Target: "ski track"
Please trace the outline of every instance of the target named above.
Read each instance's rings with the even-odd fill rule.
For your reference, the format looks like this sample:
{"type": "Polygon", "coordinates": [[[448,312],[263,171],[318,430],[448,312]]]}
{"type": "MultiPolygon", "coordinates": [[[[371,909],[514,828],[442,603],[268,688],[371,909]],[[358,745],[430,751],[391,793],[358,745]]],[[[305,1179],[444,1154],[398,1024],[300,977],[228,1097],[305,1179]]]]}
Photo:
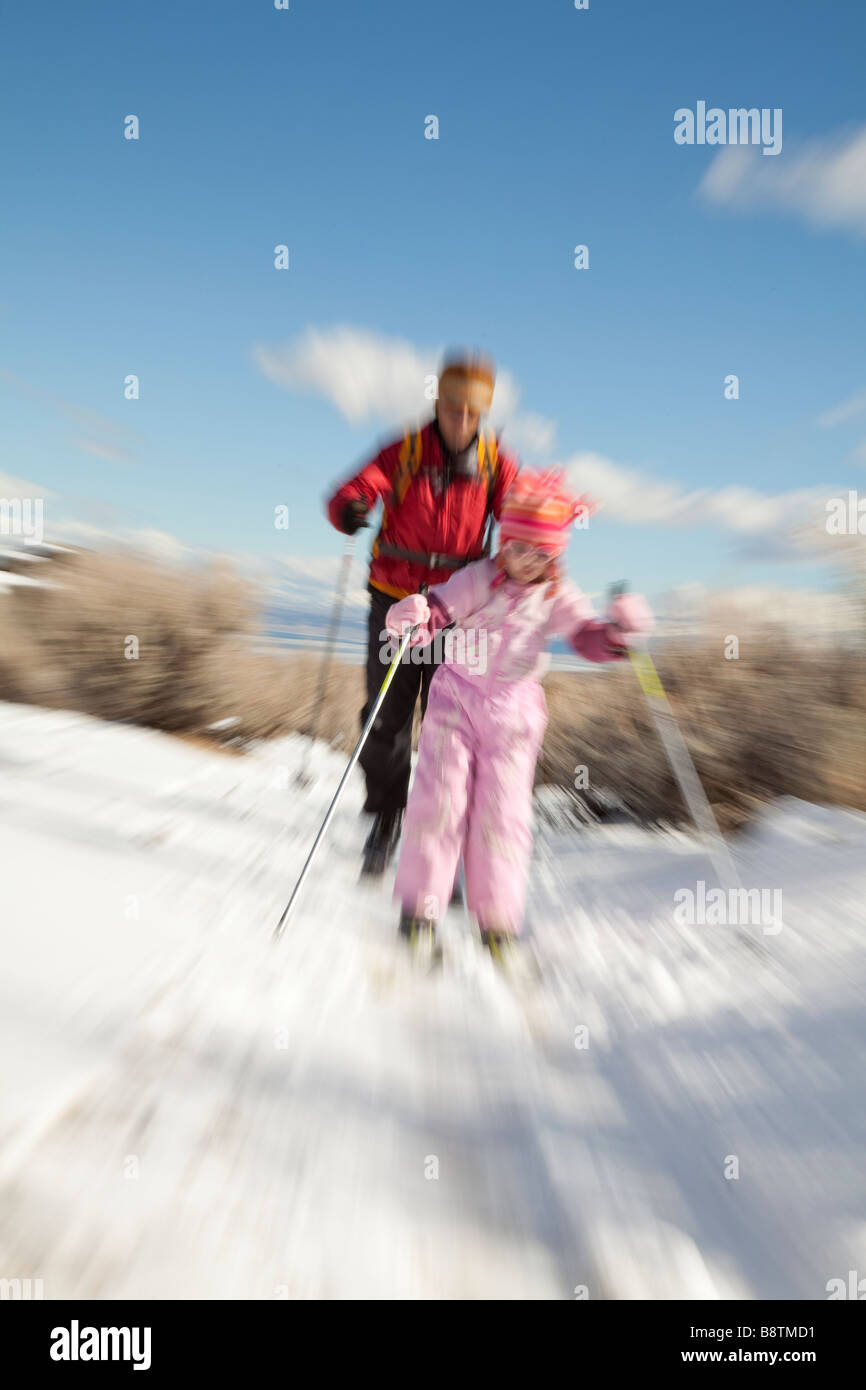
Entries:
{"type": "Polygon", "coordinates": [[[864,1054],[866,817],[792,802],[775,808],[735,847],[744,884],[782,889],[784,929],[750,949],[727,928],[677,926],[672,893],[713,873],[692,836],[615,826],[577,831],[538,827],[526,938],[543,966],[542,982],[509,988],[481,956],[462,913],[448,913],[444,970],[428,978],[401,964],[390,884],[358,886],[364,786],[358,773],[349,784],[281,942],[270,938],[342,773],[343,759],[317,744],[307,790],[291,786],[308,746],[294,737],[241,758],[217,754],[142,729],[13,705],[0,705],[0,822],[5,853],[0,1026],[0,1277],[42,1278],[46,1298],[824,1298],[826,1281],[866,1267],[864,1054]],[[729,1155],[739,1160],[739,1178],[724,1177],[729,1155]]]}

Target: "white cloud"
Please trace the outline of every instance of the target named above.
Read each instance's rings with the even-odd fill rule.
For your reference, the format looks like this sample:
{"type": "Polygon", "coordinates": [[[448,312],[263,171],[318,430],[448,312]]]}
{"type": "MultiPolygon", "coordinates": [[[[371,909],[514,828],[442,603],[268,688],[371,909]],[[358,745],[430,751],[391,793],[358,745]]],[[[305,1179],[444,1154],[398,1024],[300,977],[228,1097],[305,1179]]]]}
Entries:
{"type": "Polygon", "coordinates": [[[718,589],[693,584],[675,587],[660,597],[658,603],[661,629],[667,633],[697,631],[742,635],[756,627],[772,626],[786,629],[790,635],[812,640],[821,636],[831,639],[858,632],[862,617],[855,597],[837,591],[787,587],[764,584],[718,589]]]}
{"type": "Polygon", "coordinates": [[[388,419],[411,417],[425,413],[430,407],[424,396],[425,377],[436,372],[436,360],[433,354],[421,354],[407,341],[386,338],[344,324],[325,330],[310,328],[291,344],[279,349],[254,348],[255,360],[268,378],[291,390],[307,391],[329,399],[350,424],[358,425],[375,418],[388,419]]]}
{"type": "Polygon", "coordinates": [[[818,417],[818,423],[825,428],[831,428],[852,418],[866,410],[866,391],[862,391],[831,408],[818,417]]]}
{"type": "MultiPolygon", "coordinates": [[[[269,590],[271,596],[291,605],[311,612],[330,611],[335,600],[342,569],[342,555],[330,556],[282,557],[271,567],[269,590]]],[[[344,601],[344,611],[357,613],[369,607],[369,596],[366,586],[369,558],[366,552],[355,553],[349,574],[344,601]]]]}
{"type": "Polygon", "coordinates": [[[813,140],[797,151],[787,147],[775,160],[762,159],[760,150],[748,146],[732,145],[723,148],[708,167],[697,192],[709,203],[744,209],[768,207],[795,212],[810,224],[823,228],[840,228],[866,235],[866,125],[851,131],[813,140]]]}
{"type": "Polygon", "coordinates": [[[512,447],[530,460],[534,457],[549,455],[555,440],[556,428],[553,422],[535,413],[514,414],[509,420],[509,416],[491,417],[497,428],[501,423],[505,432],[501,444],[506,448],[512,447]]]}
{"type": "Polygon", "coordinates": [[[100,440],[77,437],[69,441],[74,447],[92,455],[110,462],[129,462],[133,456],[129,450],[120,446],[100,440]]]}
{"type": "Polygon", "coordinates": [[[125,542],[154,558],[172,563],[179,563],[200,552],[190,547],[172,534],[153,528],[145,528],[123,532],[123,538],[125,542]]]}
{"type": "MultiPolygon", "coordinates": [[[[88,549],[103,550],[122,548],[157,562],[180,565],[212,561],[227,561],[250,580],[259,585],[267,600],[320,615],[331,611],[342,570],[342,553],[314,556],[257,556],[239,552],[227,553],[187,544],[173,534],[154,528],[107,528],[83,521],[69,519],[52,525],[50,540],[88,549]]],[[[347,617],[365,612],[369,604],[369,596],[366,590],[368,558],[366,550],[356,551],[349,572],[344,605],[347,617]]]]}
{"type": "Polygon", "coordinates": [[[174,563],[184,562],[211,553],[190,546],[171,534],[154,528],[118,528],[111,530],[86,522],[69,519],[56,522],[50,526],[50,540],[62,541],[85,548],[115,548],[119,546],[131,549],[152,559],[174,563]]]}
{"type": "Polygon", "coordinates": [[[142,440],[142,436],[127,423],[117,424],[93,409],[79,405],[0,367],[0,384],[4,384],[18,396],[38,403],[42,415],[46,406],[58,411],[78,429],[86,432],[84,436],[79,435],[69,441],[75,447],[111,462],[127,462],[134,457],[127,441],[142,440]]]}
{"type": "Polygon", "coordinates": [[[46,499],[56,497],[56,493],[38,483],[17,478],[13,476],[0,473],[0,497],[10,500],[15,499],[46,499]]]}
{"type": "Polygon", "coordinates": [[[834,495],[847,499],[847,490],[839,489],[836,494],[827,493],[820,513],[805,518],[792,528],[791,539],[798,552],[798,558],[833,566],[839,573],[866,576],[866,535],[855,533],[830,534],[827,529],[827,501],[834,495]]]}
{"type": "Polygon", "coordinates": [[[823,508],[827,493],[826,489],[800,489],[778,494],[761,494],[746,486],[732,485],[721,488],[686,489],[678,482],[658,478],[639,470],[626,468],[603,456],[593,453],[579,453],[571,457],[564,466],[573,487],[598,501],[606,518],[633,524],[660,524],[668,526],[715,525],[735,533],[750,535],[785,531],[798,520],[823,508]]]}
{"type": "MultiPolygon", "coordinates": [[[[406,340],[388,337],[346,324],[324,329],[308,328],[299,338],[281,348],[253,347],[254,360],[267,378],[290,390],[307,392],[327,398],[353,427],[376,419],[391,425],[396,421],[422,421],[434,413],[434,397],[427,395],[442,359],[443,348],[419,349],[406,340]]],[[[555,423],[535,413],[521,414],[518,408],[520,389],[509,371],[498,371],[490,419],[495,426],[506,426],[516,445],[524,443],[534,452],[546,452],[551,446],[555,431],[555,423]]]]}

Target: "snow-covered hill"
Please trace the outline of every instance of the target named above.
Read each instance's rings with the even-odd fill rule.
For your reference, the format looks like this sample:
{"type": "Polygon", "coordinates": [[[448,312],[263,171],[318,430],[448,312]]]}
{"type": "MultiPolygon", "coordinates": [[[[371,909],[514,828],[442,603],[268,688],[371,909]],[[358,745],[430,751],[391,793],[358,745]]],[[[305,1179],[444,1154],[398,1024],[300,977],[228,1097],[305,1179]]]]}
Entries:
{"type": "Polygon", "coordinates": [[[792,803],[772,810],[736,848],[743,883],[782,891],[784,929],[772,935],[753,928],[754,948],[730,927],[678,925],[673,894],[713,875],[698,845],[686,835],[655,836],[633,827],[538,829],[528,928],[544,983],[512,991],[482,961],[460,916],[445,923],[451,950],[441,977],[395,975],[391,889],[356,885],[365,829],[360,775],[349,786],[283,940],[274,945],[271,934],[343,770],[342,759],[317,745],[306,792],[292,784],[308,745],[295,737],[243,758],[209,752],[148,731],[8,704],[0,707],[0,832],[4,851],[0,997],[0,1267],[5,1278],[42,1278],[45,1297],[268,1298],[285,1297],[622,1298],[827,1298],[827,1280],[865,1269],[866,817],[792,803]]]}

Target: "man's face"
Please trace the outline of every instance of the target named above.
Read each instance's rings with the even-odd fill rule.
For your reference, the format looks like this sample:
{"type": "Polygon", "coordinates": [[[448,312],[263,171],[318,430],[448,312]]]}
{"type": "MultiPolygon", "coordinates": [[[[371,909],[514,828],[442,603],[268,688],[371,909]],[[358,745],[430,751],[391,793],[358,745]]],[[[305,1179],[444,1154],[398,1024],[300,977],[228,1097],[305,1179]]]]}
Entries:
{"type": "Polygon", "coordinates": [[[454,398],[440,397],[437,406],[437,416],[441,432],[446,442],[454,452],[460,452],[468,446],[477,433],[480,421],[480,412],[474,410],[467,402],[454,398]]]}

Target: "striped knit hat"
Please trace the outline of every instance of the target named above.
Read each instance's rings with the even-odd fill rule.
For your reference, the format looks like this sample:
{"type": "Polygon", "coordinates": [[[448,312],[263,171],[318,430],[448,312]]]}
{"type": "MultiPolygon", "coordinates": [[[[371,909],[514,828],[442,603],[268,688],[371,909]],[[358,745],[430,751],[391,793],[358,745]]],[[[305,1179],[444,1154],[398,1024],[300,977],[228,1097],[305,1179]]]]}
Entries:
{"type": "Polygon", "coordinates": [[[556,469],[549,469],[543,472],[519,471],[504,499],[500,521],[500,539],[503,544],[509,540],[518,540],[543,548],[556,557],[567,549],[573,521],[587,505],[586,499],[576,497],[568,490],[563,471],[556,469]]]}
{"type": "Polygon", "coordinates": [[[585,496],[577,497],[569,491],[562,469],[551,468],[540,472],[520,471],[505,496],[500,519],[500,551],[495,561],[500,572],[494,581],[495,588],[506,578],[501,548],[513,539],[542,548],[550,553],[551,561],[536,582],[554,581],[554,594],[562,574],[558,559],[567,550],[573,521],[583,513],[591,514],[595,507],[585,496]]]}

